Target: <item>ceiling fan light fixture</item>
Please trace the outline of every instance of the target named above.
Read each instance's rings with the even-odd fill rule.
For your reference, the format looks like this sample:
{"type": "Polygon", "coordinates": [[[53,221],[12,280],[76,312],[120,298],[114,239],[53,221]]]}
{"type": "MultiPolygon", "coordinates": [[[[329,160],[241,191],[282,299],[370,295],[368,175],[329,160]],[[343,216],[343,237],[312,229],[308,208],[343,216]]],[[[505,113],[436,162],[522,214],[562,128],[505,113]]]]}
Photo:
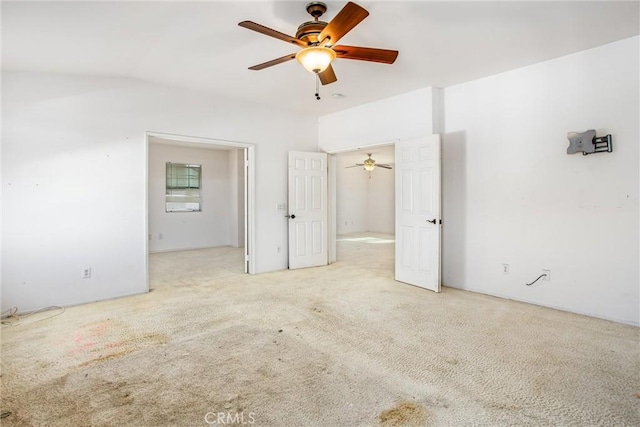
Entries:
{"type": "Polygon", "coordinates": [[[317,46],[312,46],[303,49],[298,52],[295,57],[298,62],[308,71],[317,74],[321,73],[327,69],[331,63],[336,57],[336,53],[333,49],[317,46]]]}
{"type": "Polygon", "coordinates": [[[375,169],[376,165],[374,160],[370,158],[369,158],[364,161],[363,166],[366,171],[372,171],[375,169]]]}

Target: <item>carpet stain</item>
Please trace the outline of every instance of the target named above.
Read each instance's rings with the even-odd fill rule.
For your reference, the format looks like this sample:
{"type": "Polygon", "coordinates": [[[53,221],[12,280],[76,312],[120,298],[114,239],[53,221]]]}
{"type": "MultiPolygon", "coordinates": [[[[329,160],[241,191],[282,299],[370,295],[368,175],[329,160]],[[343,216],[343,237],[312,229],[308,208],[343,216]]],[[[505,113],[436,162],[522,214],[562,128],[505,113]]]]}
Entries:
{"type": "Polygon", "coordinates": [[[122,342],[126,343],[145,344],[145,345],[152,344],[165,344],[168,342],[168,338],[166,334],[162,333],[149,333],[136,336],[122,342]]]}
{"type": "Polygon", "coordinates": [[[399,403],[393,408],[383,411],[379,416],[380,421],[382,426],[423,426],[428,422],[429,416],[425,408],[413,402],[404,401],[399,403]]]}
{"type": "Polygon", "coordinates": [[[114,352],[105,354],[101,354],[96,358],[91,359],[80,364],[81,367],[122,357],[132,353],[150,345],[166,344],[168,341],[166,334],[160,333],[148,333],[146,334],[137,335],[115,342],[107,343],[99,348],[94,350],[94,352],[100,350],[109,352],[107,351],[119,350],[114,352]]]}
{"type": "Polygon", "coordinates": [[[132,348],[127,350],[119,352],[106,355],[102,355],[96,358],[86,361],[79,365],[79,367],[83,367],[97,363],[105,362],[109,360],[116,359],[128,355],[136,350],[132,348]]]}

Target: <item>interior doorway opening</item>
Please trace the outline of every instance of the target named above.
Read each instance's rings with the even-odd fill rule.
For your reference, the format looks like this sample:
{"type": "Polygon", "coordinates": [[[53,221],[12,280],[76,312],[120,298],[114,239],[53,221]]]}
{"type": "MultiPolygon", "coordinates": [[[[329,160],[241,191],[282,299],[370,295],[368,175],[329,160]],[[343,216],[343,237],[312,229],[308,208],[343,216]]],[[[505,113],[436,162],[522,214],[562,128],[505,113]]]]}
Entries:
{"type": "Polygon", "coordinates": [[[332,230],[329,235],[336,240],[329,245],[333,248],[332,261],[347,262],[351,264],[362,264],[363,267],[380,269],[386,275],[393,276],[395,255],[394,251],[395,245],[395,148],[392,144],[368,147],[333,154],[331,163],[334,171],[330,185],[332,208],[332,230]],[[370,159],[374,161],[372,166],[370,159]]]}
{"type": "Polygon", "coordinates": [[[255,273],[253,212],[254,200],[254,145],[202,138],[147,132],[146,143],[147,152],[146,201],[146,258],[147,290],[189,281],[191,275],[212,279],[221,275],[255,273]],[[180,197],[188,198],[188,203],[180,203],[180,197]],[[183,171],[186,177],[179,176],[183,171]]]}

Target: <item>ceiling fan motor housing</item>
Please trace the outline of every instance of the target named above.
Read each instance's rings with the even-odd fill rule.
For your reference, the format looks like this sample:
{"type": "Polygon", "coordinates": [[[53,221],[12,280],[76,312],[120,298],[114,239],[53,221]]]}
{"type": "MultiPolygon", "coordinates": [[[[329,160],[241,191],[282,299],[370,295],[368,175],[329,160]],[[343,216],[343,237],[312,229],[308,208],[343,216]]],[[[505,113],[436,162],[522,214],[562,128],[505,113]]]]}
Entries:
{"type": "Polygon", "coordinates": [[[296,38],[308,43],[310,45],[318,42],[318,37],[319,35],[327,24],[326,22],[320,21],[311,21],[303,23],[299,26],[296,34],[296,38]]]}
{"type": "Polygon", "coordinates": [[[296,38],[312,45],[318,42],[318,36],[326,26],[328,23],[317,20],[326,12],[327,8],[325,3],[315,1],[317,2],[311,2],[306,5],[306,11],[316,20],[302,23],[298,28],[296,35],[296,38]]]}

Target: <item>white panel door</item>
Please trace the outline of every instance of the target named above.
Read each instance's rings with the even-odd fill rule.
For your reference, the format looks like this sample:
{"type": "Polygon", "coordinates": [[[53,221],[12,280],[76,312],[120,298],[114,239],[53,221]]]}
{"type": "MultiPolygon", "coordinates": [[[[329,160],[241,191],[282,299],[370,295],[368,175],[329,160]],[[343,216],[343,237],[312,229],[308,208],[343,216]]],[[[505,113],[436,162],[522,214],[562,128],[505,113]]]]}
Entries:
{"type": "Polygon", "coordinates": [[[395,143],[396,221],[395,280],[440,292],[440,236],[441,232],[440,173],[440,135],[431,136],[395,143]]]}
{"type": "Polygon", "coordinates": [[[324,265],[328,265],[327,228],[328,217],[327,198],[327,155],[323,153],[289,152],[288,198],[289,214],[289,268],[294,269],[324,265]]]}

